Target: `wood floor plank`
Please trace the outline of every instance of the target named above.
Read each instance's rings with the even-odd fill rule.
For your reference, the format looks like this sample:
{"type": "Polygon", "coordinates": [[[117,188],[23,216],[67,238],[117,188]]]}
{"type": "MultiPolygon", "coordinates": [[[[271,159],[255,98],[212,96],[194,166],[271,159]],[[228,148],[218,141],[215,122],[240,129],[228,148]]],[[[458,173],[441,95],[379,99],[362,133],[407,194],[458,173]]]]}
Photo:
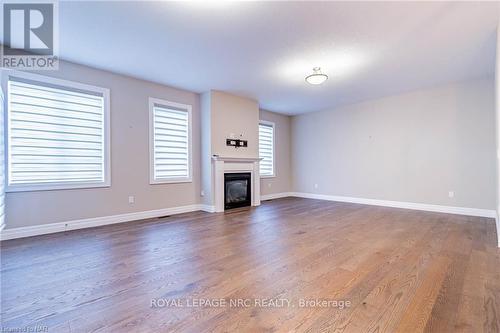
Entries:
{"type": "Polygon", "coordinates": [[[500,252],[496,245],[495,223],[492,219],[297,198],[284,198],[265,202],[257,208],[246,208],[215,214],[196,212],[167,217],[1,242],[0,247],[1,301],[1,329],[48,326],[50,332],[365,332],[498,332],[500,328],[500,252]],[[150,307],[152,300],[159,298],[184,302],[196,300],[287,300],[287,306],[193,306],[150,307]],[[348,301],[350,306],[298,306],[304,301],[348,301]]]}
{"type": "Polygon", "coordinates": [[[396,331],[403,332],[420,332],[424,331],[440,289],[451,261],[449,258],[442,256],[438,256],[433,262],[431,267],[430,267],[425,279],[416,291],[411,303],[410,303],[400,321],[396,331]]]}

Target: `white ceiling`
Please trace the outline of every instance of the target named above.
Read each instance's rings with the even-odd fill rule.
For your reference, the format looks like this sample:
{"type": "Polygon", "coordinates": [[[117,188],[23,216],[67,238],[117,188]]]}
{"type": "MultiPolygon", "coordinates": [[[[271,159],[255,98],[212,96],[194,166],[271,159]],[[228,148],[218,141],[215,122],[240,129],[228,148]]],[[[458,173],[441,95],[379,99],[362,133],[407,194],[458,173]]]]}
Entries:
{"type": "Polygon", "coordinates": [[[295,114],[329,108],[340,105],[448,82],[494,75],[495,33],[498,17],[498,3],[449,2],[287,2],[217,3],[206,1],[187,3],[151,2],[60,2],[60,54],[63,59],[96,67],[197,92],[203,92],[212,89],[221,90],[258,99],[261,108],[288,114],[295,114]],[[315,66],[320,66],[331,78],[322,86],[310,86],[303,79],[315,66]]]}

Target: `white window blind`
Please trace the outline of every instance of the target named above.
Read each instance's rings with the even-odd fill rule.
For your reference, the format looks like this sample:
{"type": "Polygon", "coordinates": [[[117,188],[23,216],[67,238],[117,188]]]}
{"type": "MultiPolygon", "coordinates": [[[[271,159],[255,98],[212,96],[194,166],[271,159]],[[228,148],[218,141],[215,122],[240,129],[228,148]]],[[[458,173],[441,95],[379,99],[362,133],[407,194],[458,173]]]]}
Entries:
{"type": "Polygon", "coordinates": [[[263,159],[260,162],[260,176],[274,176],[274,125],[271,123],[259,123],[259,157],[263,159]]]}
{"type": "Polygon", "coordinates": [[[87,187],[95,185],[107,185],[107,133],[105,121],[108,121],[105,104],[105,93],[101,91],[87,91],[72,87],[61,86],[50,83],[50,80],[38,82],[22,78],[10,77],[8,83],[8,187],[21,188],[28,186],[32,189],[41,189],[87,187]]]}
{"type": "Polygon", "coordinates": [[[5,224],[5,170],[4,149],[4,99],[2,91],[0,89],[0,232],[4,228],[5,224]]]}
{"type": "Polygon", "coordinates": [[[150,99],[151,139],[151,169],[151,183],[159,183],[174,182],[191,181],[191,153],[190,148],[191,106],[155,99],[150,99]]]}

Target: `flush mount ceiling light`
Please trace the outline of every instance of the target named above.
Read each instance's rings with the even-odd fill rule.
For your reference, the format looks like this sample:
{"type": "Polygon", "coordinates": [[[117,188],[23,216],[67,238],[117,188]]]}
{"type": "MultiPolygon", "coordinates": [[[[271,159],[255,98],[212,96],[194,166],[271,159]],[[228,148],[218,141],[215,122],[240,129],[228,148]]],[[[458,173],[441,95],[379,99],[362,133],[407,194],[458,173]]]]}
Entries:
{"type": "Polygon", "coordinates": [[[313,73],[309,75],[305,78],[306,82],[311,83],[309,84],[317,85],[321,84],[327,80],[328,78],[328,76],[327,75],[322,73],[320,67],[314,67],[313,69],[313,73]]]}

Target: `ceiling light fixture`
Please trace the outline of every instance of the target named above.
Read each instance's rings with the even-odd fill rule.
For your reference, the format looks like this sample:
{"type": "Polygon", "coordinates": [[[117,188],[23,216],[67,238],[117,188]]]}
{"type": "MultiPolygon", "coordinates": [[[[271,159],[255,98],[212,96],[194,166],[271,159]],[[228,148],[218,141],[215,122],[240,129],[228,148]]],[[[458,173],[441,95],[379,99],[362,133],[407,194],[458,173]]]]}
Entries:
{"type": "Polygon", "coordinates": [[[317,85],[321,84],[327,80],[328,78],[328,76],[327,75],[322,73],[320,67],[314,67],[313,69],[313,73],[307,76],[306,76],[305,80],[310,84],[317,85]]]}

